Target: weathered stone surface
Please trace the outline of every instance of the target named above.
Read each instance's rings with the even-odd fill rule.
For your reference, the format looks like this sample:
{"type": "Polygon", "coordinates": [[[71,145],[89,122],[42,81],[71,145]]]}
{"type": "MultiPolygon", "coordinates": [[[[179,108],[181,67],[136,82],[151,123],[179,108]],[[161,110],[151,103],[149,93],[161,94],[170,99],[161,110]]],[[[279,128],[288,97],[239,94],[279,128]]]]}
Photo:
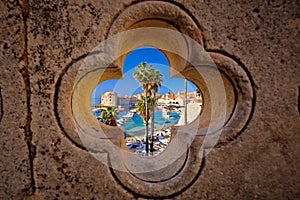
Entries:
{"type": "MultiPolygon", "coordinates": [[[[0,199],[25,199],[29,196],[34,199],[144,199],[140,194],[128,192],[125,187],[120,185],[112,175],[109,168],[97,160],[79,145],[70,139],[59,123],[55,110],[56,95],[59,78],[66,73],[71,65],[80,60],[106,37],[114,20],[134,1],[101,1],[97,0],[83,1],[30,1],[28,6],[20,1],[21,7],[14,1],[0,2],[1,15],[0,46],[1,50],[0,93],[0,127],[1,133],[0,146],[2,150],[0,161],[0,199]],[[28,9],[28,18],[24,21],[23,14],[28,9]],[[26,55],[22,57],[24,50],[28,51],[28,64],[26,55]],[[22,31],[25,22],[27,26],[27,32],[22,31]]],[[[171,2],[190,15],[202,32],[205,50],[219,53],[233,59],[247,71],[254,84],[255,104],[251,119],[238,136],[214,149],[205,159],[200,174],[183,191],[169,196],[169,198],[184,199],[297,199],[299,195],[299,149],[299,115],[298,104],[300,80],[299,53],[299,4],[295,1],[255,2],[208,1],[182,1],[171,2]]],[[[60,107],[59,113],[67,118],[72,114],[60,107]]],[[[168,191],[168,182],[164,185],[168,191]]],[[[66,93],[62,98],[69,98],[66,93]]]]}
{"type": "Polygon", "coordinates": [[[23,36],[22,15],[20,11],[21,10],[17,2],[8,2],[1,1],[0,4],[1,13],[0,22],[1,26],[0,33],[0,65],[1,69],[0,74],[0,91],[1,98],[0,105],[1,109],[0,116],[0,146],[1,150],[0,159],[0,199],[21,199],[32,192],[30,165],[28,149],[26,142],[25,131],[28,124],[27,114],[26,86],[21,72],[19,70],[23,68],[22,55],[23,51],[22,46],[23,36]]]}
{"type": "MultiPolygon", "coordinates": [[[[104,1],[77,2],[65,1],[50,2],[46,3],[42,1],[32,1],[30,4],[30,15],[28,21],[28,33],[29,65],[31,74],[32,96],[32,102],[35,106],[32,109],[32,130],[34,134],[33,140],[36,145],[36,156],[34,160],[34,175],[36,182],[36,192],[33,197],[39,198],[50,199],[56,198],[63,199],[74,199],[79,198],[94,199],[109,199],[118,196],[125,199],[131,198],[130,194],[122,189],[120,185],[116,183],[110,173],[109,168],[101,163],[83,149],[78,147],[64,136],[64,134],[58,126],[54,110],[54,93],[59,76],[65,72],[70,63],[82,56],[90,52],[104,37],[116,7],[112,7],[108,2],[104,1]]],[[[68,98],[68,94],[64,94],[59,98],[68,98]]],[[[63,109],[58,112],[65,113],[63,109]]]]}
{"type": "Polygon", "coordinates": [[[299,42],[299,15],[298,10],[300,5],[293,1],[282,2],[278,1],[270,3],[264,2],[232,3],[223,1],[213,3],[188,3],[187,5],[198,20],[205,24],[207,31],[207,41],[206,48],[226,52],[236,57],[244,63],[251,74],[255,84],[256,101],[253,115],[246,129],[240,137],[225,147],[217,148],[207,156],[204,169],[199,178],[193,186],[177,198],[184,199],[194,197],[200,197],[206,199],[288,199],[296,199],[299,194],[299,173],[296,168],[299,164],[299,158],[298,154],[300,147],[298,143],[299,139],[299,114],[297,108],[297,104],[300,70],[298,62],[299,42]],[[207,12],[199,12],[201,10],[207,12]]]}
{"type": "Polygon", "coordinates": [[[91,198],[100,199],[114,199],[117,195],[121,199],[128,199],[132,198],[132,195],[125,191],[113,178],[110,174],[109,168],[97,160],[89,153],[72,145],[65,137],[61,137],[61,133],[58,134],[55,130],[52,131],[44,131],[39,133],[39,137],[45,140],[40,139],[36,141],[37,145],[37,155],[34,163],[36,186],[36,192],[34,196],[38,199],[40,198],[47,199],[57,198],[60,199],[74,199],[78,198],[93,199],[91,198]]]}

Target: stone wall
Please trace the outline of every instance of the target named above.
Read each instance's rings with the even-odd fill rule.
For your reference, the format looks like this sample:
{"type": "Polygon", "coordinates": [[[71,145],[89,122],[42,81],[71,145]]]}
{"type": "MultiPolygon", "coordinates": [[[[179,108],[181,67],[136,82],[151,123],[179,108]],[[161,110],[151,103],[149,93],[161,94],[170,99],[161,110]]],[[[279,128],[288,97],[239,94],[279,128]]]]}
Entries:
{"type": "MultiPolygon", "coordinates": [[[[0,199],[133,199],[156,198],[193,199],[295,199],[300,196],[299,181],[299,107],[300,67],[298,63],[299,57],[299,34],[300,28],[299,5],[297,1],[208,1],[159,1],[150,1],[146,4],[131,0],[119,1],[94,0],[82,1],[63,0],[51,1],[30,0],[16,1],[0,1],[1,18],[0,41],[1,54],[0,91],[0,144],[2,151],[0,159],[0,199]],[[186,21],[186,28],[180,30],[198,41],[214,59],[221,70],[229,66],[227,74],[231,73],[239,104],[237,112],[215,147],[206,157],[199,159],[195,152],[201,139],[190,146],[185,167],[181,171],[166,181],[155,183],[145,181],[140,184],[126,174],[120,174],[96,159],[100,157],[109,163],[110,158],[106,152],[91,152],[82,144],[72,121],[71,93],[78,68],[91,51],[101,42],[107,39],[113,31],[126,30],[126,15],[130,16],[128,22],[136,20],[145,15],[136,13],[136,19],[130,15],[130,8],[138,9],[140,5],[140,13],[158,13],[156,21],[162,18],[176,28],[181,27],[181,21],[186,21]],[[239,113],[248,108],[243,115],[239,113]]],[[[169,169],[174,169],[183,163],[179,160],[169,169]]],[[[156,176],[150,173],[144,176],[151,180],[156,176]]],[[[112,136],[112,140],[117,144],[120,138],[112,136]]],[[[190,75],[191,79],[198,81],[196,75],[190,75]]],[[[190,71],[186,68],[187,77],[190,71]]],[[[113,134],[115,130],[107,130],[113,134]]]]}

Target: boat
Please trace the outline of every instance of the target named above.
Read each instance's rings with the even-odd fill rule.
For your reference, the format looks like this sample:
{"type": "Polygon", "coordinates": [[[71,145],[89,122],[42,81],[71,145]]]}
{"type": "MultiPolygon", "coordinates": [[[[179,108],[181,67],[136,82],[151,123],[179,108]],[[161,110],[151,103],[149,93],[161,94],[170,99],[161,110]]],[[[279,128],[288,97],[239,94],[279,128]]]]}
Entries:
{"type": "Polygon", "coordinates": [[[125,123],[120,119],[117,120],[117,125],[120,126],[121,126],[125,123]]]}
{"type": "Polygon", "coordinates": [[[100,108],[93,108],[92,111],[94,113],[101,113],[102,109],[100,108]]]}
{"type": "Polygon", "coordinates": [[[122,122],[126,122],[130,120],[131,120],[134,115],[135,114],[130,112],[128,113],[120,118],[120,119],[122,122]]]}
{"type": "Polygon", "coordinates": [[[130,112],[125,115],[121,117],[123,118],[132,118],[134,115],[135,114],[130,112]]]}
{"type": "Polygon", "coordinates": [[[133,113],[133,114],[137,113],[137,109],[131,109],[130,111],[129,109],[129,113],[133,113]]]}

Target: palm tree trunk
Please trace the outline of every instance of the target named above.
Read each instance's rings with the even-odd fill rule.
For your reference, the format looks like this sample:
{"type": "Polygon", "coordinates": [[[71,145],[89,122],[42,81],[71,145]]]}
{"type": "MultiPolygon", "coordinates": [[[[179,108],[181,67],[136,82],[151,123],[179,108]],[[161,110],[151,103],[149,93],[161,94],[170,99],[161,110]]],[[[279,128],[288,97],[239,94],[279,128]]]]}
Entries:
{"type": "Polygon", "coordinates": [[[144,118],[146,118],[145,123],[146,127],[145,127],[146,143],[146,153],[148,157],[149,149],[149,144],[148,129],[148,99],[147,97],[148,93],[148,89],[146,89],[145,92],[145,104],[146,114],[145,112],[146,117],[144,118]]]}

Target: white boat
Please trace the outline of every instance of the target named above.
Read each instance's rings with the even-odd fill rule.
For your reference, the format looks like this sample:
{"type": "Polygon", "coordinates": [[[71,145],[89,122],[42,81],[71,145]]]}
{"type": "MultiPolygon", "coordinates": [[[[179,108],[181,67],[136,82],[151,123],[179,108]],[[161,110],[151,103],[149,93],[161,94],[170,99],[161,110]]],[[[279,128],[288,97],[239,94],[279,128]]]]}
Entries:
{"type": "Polygon", "coordinates": [[[128,113],[122,117],[126,118],[132,118],[134,114],[129,112],[130,113],[128,113]]]}
{"type": "Polygon", "coordinates": [[[93,108],[92,111],[94,113],[101,113],[102,109],[100,108],[93,108]]]}
{"type": "Polygon", "coordinates": [[[120,119],[121,123],[126,123],[124,122],[129,121],[129,118],[123,118],[123,117],[120,119]]]}
{"type": "Polygon", "coordinates": [[[120,126],[121,126],[125,123],[120,119],[117,120],[117,125],[120,126]]]}
{"type": "Polygon", "coordinates": [[[127,113],[127,114],[123,116],[119,119],[120,123],[122,123],[122,124],[126,122],[131,120],[134,115],[134,113],[129,113],[131,112],[127,113]]]}
{"type": "Polygon", "coordinates": [[[122,118],[129,119],[127,118],[131,119],[134,115],[135,114],[130,112],[125,115],[120,118],[122,118]]]}
{"type": "Polygon", "coordinates": [[[129,113],[133,113],[133,114],[137,113],[137,109],[131,109],[130,111],[129,109],[129,113]]]}

